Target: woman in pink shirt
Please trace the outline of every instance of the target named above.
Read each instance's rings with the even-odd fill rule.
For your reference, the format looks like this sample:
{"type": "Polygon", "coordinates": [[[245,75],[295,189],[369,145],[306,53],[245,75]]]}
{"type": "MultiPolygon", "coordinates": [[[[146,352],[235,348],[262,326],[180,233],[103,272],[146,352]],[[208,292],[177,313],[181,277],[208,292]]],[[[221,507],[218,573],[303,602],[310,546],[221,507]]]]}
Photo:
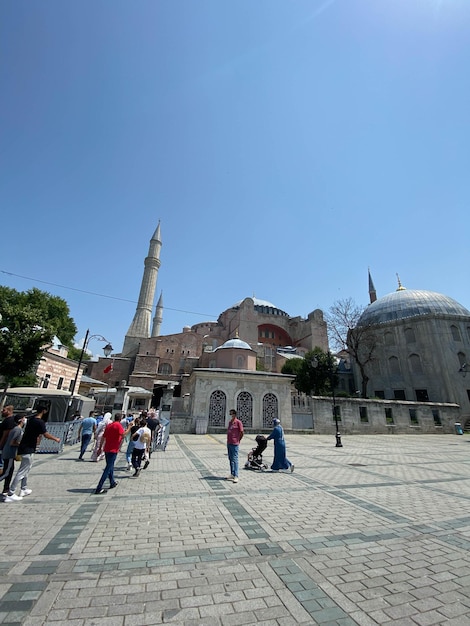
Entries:
{"type": "Polygon", "coordinates": [[[227,443],[228,455],[230,466],[230,476],[227,477],[227,480],[231,480],[236,484],[238,481],[238,473],[239,465],[238,461],[239,445],[244,435],[243,424],[237,417],[236,411],[232,409],[230,412],[230,419],[227,432],[227,443]]]}

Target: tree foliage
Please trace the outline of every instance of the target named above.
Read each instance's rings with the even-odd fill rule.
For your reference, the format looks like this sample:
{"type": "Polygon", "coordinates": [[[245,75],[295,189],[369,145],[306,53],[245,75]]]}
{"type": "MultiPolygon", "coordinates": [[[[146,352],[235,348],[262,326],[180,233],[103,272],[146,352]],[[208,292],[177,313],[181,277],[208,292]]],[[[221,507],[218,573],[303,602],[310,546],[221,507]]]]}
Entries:
{"type": "Polygon", "coordinates": [[[27,375],[40,357],[44,347],[51,344],[54,334],[54,329],[42,319],[38,312],[31,307],[20,304],[2,303],[1,308],[2,322],[2,328],[0,332],[0,373],[8,383],[15,377],[27,375]]]}
{"type": "Polygon", "coordinates": [[[0,313],[3,313],[2,307],[8,303],[26,307],[33,311],[38,315],[39,323],[44,326],[48,325],[53,329],[54,335],[58,337],[64,346],[72,346],[74,338],[77,332],[77,328],[74,321],[70,316],[70,311],[67,302],[61,298],[35,288],[25,292],[18,292],[17,290],[2,286],[0,286],[0,313]]]}
{"type": "Polygon", "coordinates": [[[7,386],[19,378],[29,376],[40,358],[42,353],[52,342],[54,336],[58,336],[65,345],[70,344],[77,330],[74,321],[70,316],[67,303],[60,298],[41,291],[35,288],[26,292],[19,292],[13,289],[0,286],[0,313],[1,317],[0,346],[0,374],[3,378],[7,386]]]}
{"type": "Polygon", "coordinates": [[[374,328],[369,324],[358,324],[364,308],[356,304],[352,299],[348,298],[334,303],[328,312],[327,320],[330,342],[337,351],[344,350],[352,357],[359,369],[361,378],[361,397],[366,398],[369,378],[367,372],[374,360],[374,355],[377,345],[377,336],[374,328]]]}
{"type": "Polygon", "coordinates": [[[296,378],[294,383],[297,390],[310,395],[326,395],[332,393],[334,387],[337,383],[336,368],[336,364],[333,355],[329,352],[324,352],[321,348],[317,347],[315,349],[306,353],[304,358],[289,359],[282,368],[282,373],[291,374],[295,374],[296,378]]]}

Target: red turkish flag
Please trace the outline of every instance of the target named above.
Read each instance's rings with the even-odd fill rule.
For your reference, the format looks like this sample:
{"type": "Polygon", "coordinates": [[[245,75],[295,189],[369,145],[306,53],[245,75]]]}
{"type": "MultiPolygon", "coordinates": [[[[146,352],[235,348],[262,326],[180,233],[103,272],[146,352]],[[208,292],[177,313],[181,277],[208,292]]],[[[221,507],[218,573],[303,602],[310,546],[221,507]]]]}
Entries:
{"type": "Polygon", "coordinates": [[[102,371],[106,374],[111,372],[112,370],[113,372],[113,364],[111,363],[102,371]]]}

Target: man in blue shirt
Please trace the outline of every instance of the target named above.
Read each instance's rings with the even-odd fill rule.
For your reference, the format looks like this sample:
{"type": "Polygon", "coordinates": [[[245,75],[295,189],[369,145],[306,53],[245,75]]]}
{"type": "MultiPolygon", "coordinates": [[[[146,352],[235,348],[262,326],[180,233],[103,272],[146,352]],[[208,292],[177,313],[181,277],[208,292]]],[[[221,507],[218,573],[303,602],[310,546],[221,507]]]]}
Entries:
{"type": "Polygon", "coordinates": [[[80,425],[79,430],[78,436],[81,437],[81,448],[79,457],[79,460],[84,461],[83,457],[90,442],[92,437],[96,430],[97,422],[93,415],[94,411],[91,411],[88,417],[83,420],[80,425]]]}

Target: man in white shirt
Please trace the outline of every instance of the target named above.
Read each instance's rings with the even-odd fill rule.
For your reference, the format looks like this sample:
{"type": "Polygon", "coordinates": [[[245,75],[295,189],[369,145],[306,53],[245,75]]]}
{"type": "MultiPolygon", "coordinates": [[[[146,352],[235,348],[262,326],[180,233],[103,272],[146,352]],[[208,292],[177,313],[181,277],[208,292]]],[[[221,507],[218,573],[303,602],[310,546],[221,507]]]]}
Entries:
{"type": "Polygon", "coordinates": [[[132,477],[138,477],[141,470],[142,459],[145,453],[149,454],[150,443],[151,439],[151,431],[146,425],[146,421],[142,419],[140,427],[133,436],[134,444],[134,448],[132,452],[132,465],[135,471],[132,477]]]}

